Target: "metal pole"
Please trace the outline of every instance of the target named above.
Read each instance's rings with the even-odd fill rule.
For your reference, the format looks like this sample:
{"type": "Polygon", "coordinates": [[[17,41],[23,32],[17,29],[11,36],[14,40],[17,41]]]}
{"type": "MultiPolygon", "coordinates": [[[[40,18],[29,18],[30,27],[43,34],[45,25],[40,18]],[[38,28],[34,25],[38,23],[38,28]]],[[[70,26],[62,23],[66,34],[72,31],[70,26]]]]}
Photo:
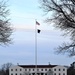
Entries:
{"type": "Polygon", "coordinates": [[[35,75],[37,75],[37,30],[36,19],[35,22],[35,75]]]}

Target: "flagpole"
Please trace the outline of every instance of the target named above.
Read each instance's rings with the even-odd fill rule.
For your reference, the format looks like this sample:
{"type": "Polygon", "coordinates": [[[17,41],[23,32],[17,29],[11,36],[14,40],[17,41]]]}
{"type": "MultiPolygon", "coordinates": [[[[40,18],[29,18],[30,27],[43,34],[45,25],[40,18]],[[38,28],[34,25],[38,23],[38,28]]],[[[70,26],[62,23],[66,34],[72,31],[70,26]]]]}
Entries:
{"type": "Polygon", "coordinates": [[[36,19],[35,22],[35,75],[37,75],[37,30],[36,19]]]}

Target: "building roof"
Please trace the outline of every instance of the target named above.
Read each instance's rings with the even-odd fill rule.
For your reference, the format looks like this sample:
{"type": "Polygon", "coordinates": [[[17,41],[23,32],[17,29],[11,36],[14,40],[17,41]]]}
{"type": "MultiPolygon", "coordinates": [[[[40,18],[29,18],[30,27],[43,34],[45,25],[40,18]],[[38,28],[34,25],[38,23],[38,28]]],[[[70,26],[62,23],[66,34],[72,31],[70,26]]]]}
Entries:
{"type": "MultiPolygon", "coordinates": [[[[37,68],[52,68],[58,66],[56,65],[38,65],[37,64],[37,68]]],[[[36,66],[36,65],[17,65],[24,68],[35,68],[36,66]]]]}

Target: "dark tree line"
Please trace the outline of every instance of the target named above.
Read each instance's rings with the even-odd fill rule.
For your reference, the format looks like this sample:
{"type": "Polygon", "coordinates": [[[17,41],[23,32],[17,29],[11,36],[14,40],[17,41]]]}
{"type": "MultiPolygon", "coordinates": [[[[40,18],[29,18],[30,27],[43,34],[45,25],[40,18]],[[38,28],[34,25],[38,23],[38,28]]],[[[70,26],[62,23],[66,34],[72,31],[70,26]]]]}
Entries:
{"type": "Polygon", "coordinates": [[[55,28],[57,28],[61,30],[62,31],[64,31],[64,35],[66,36],[70,36],[70,41],[72,42],[64,43],[58,47],[56,52],[59,53],[66,53],[70,56],[75,56],[75,0],[41,0],[40,4],[41,2],[41,7],[44,11],[44,13],[45,11],[48,17],[46,20],[46,22],[49,22],[50,24],[53,23],[55,28]],[[52,12],[52,16],[51,14],[52,12]]]}
{"type": "Polygon", "coordinates": [[[75,75],[75,62],[73,62],[67,70],[67,75],[75,75]]]}

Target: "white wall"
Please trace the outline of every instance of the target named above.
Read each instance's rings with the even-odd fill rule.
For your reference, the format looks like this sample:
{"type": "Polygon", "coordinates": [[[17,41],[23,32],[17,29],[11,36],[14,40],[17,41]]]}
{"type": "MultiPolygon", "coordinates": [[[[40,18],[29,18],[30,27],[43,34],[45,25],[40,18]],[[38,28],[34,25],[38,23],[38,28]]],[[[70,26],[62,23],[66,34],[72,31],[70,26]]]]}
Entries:
{"type": "MultiPolygon", "coordinates": [[[[63,74],[67,75],[67,68],[62,66],[55,66],[57,67],[50,68],[38,68],[39,69],[38,72],[39,73],[44,73],[44,74],[45,75],[46,72],[47,74],[49,71],[49,69],[52,69],[50,70],[54,73],[52,74],[54,75],[55,72],[57,74],[55,75],[59,75],[60,72],[60,74],[60,75],[64,75],[63,74]],[[43,71],[40,70],[43,69],[43,71]],[[46,69],[48,70],[46,71],[45,69],[46,69]],[[62,70],[65,69],[64,71],[62,70]],[[56,72],[55,70],[56,68],[56,72]],[[59,70],[60,68],[60,71],[59,70]]],[[[24,68],[18,66],[14,66],[10,68],[9,69],[9,75],[13,74],[14,75],[17,73],[17,75],[21,75],[25,73],[35,73],[35,68],[24,68]],[[13,69],[13,71],[10,70],[13,69]],[[27,71],[24,70],[27,69],[27,71]],[[30,71],[28,70],[31,69],[30,71]],[[17,72],[16,70],[17,68],[17,72]],[[20,70],[21,68],[21,72],[20,70]],[[34,69],[34,71],[32,70],[34,69]]]]}
{"type": "Polygon", "coordinates": [[[9,68],[9,75],[13,74],[14,75],[17,73],[17,75],[23,74],[24,73],[24,69],[22,67],[16,66],[12,66],[14,67],[9,68]],[[13,69],[13,71],[10,70],[13,69]],[[16,70],[17,68],[17,72],[16,70]],[[21,68],[21,72],[20,70],[21,68]]]}
{"type": "Polygon", "coordinates": [[[67,68],[62,66],[57,66],[52,68],[54,74],[55,73],[57,74],[55,75],[59,75],[60,72],[60,74],[61,75],[65,75],[63,74],[67,75],[67,68]],[[56,68],[56,72],[55,70],[56,68]],[[60,68],[60,71],[59,70],[60,68]],[[63,70],[64,69],[66,70],[63,70]]]}

